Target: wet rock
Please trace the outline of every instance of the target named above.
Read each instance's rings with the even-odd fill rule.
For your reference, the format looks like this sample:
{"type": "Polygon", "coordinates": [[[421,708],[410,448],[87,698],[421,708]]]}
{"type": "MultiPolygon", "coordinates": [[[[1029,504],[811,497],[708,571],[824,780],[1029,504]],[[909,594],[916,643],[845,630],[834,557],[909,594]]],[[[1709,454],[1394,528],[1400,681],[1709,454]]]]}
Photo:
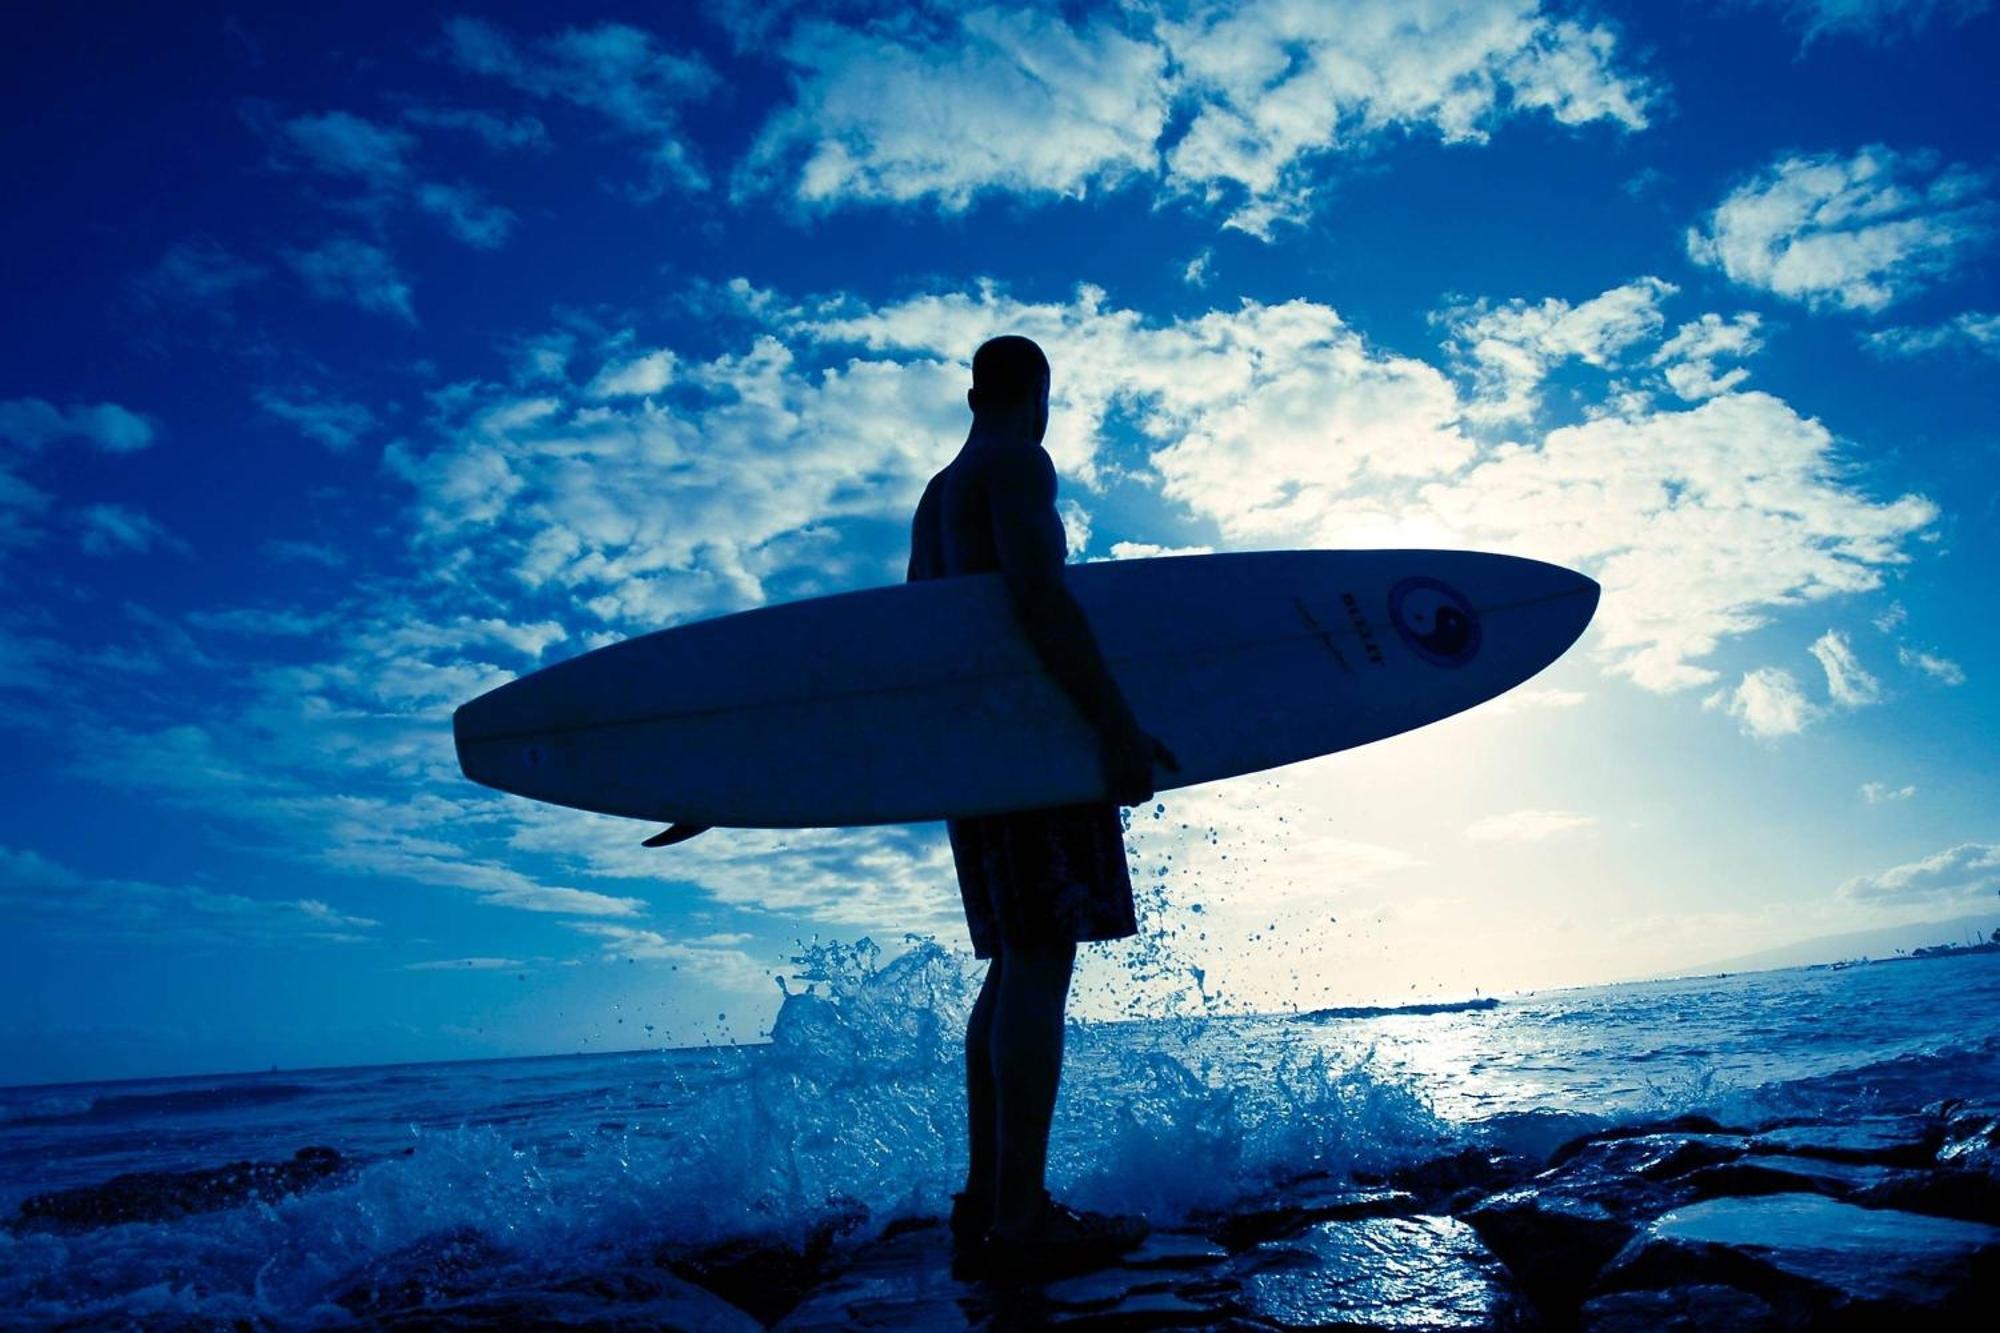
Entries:
{"type": "Polygon", "coordinates": [[[808,1294],[775,1327],[794,1333],[816,1330],[921,1328],[945,1330],[978,1327],[988,1315],[974,1287],[951,1276],[951,1239],[945,1227],[934,1225],[901,1230],[860,1248],[837,1274],[808,1294]]]}
{"type": "Polygon", "coordinates": [[[1238,1258],[1243,1290],[1238,1300],[1242,1313],[1283,1327],[1399,1330],[1508,1329],[1534,1327],[1533,1316],[1500,1263],[1466,1224],[1451,1217],[1419,1216],[1322,1223],[1287,1241],[1267,1243],[1238,1258]]]}
{"type": "Polygon", "coordinates": [[[1783,1193],[1815,1193],[1844,1200],[1887,1187],[1903,1177],[1923,1175],[1883,1166],[1809,1157],[1774,1154],[1749,1154],[1728,1162],[1702,1168],[1688,1175],[1686,1181],[1698,1200],[1726,1196],[1760,1196],[1783,1193]]]}
{"type": "Polygon", "coordinates": [[[1887,1210],[1869,1209],[1813,1195],[1789,1194],[1753,1199],[1715,1199],[1674,1210],[1650,1223],[1603,1273],[1602,1284],[1606,1290],[1656,1289],[1715,1284],[1751,1292],[1769,1303],[1785,1328],[1834,1327],[1948,1326],[1969,1319],[2000,1295],[2000,1227],[1887,1210]]]}
{"type": "MultiPolygon", "coordinates": [[[[1182,1327],[1209,1330],[1265,1330],[1267,1325],[1255,1324],[1224,1314],[1213,1305],[1190,1301],[1170,1290],[1133,1291],[1110,1308],[1083,1312],[1051,1311],[1046,1318],[1046,1323],[1077,1333],[1091,1333],[1095,1330],[1118,1330],[1122,1333],[1144,1330],[1182,1327]]],[[[995,1319],[994,1328],[1007,1327],[1002,1321],[995,1319]]]]}
{"type": "Polygon", "coordinates": [[[1570,1191],[1544,1191],[1531,1187],[1510,1191],[1481,1203],[1463,1215],[1489,1247],[1505,1262],[1538,1307],[1555,1315],[1577,1309],[1598,1272],[1637,1232],[1644,1216],[1672,1207],[1673,1197],[1643,1185],[1635,1189],[1606,1190],[1600,1198],[1570,1191]]]}
{"type": "Polygon", "coordinates": [[[701,1287],[655,1270],[598,1276],[583,1282],[545,1286],[531,1284],[502,1286],[473,1296],[373,1314],[370,1327],[425,1329],[501,1329],[552,1328],[606,1330],[681,1330],[685,1333],[761,1333],[764,1325],[701,1287]]]}
{"type": "Polygon", "coordinates": [[[1227,1249],[1235,1252],[1266,1241],[1294,1235],[1321,1221],[1393,1215],[1416,1211],[1417,1199],[1402,1189],[1345,1185],[1321,1178],[1291,1186],[1286,1192],[1238,1206],[1227,1215],[1208,1218],[1207,1234],[1227,1249]]]}
{"type": "Polygon", "coordinates": [[[992,1309],[996,1326],[1029,1326],[1045,1323],[1080,1328],[1100,1326],[1157,1327],[1196,1325],[1210,1328],[1230,1317],[1228,1308],[1238,1295],[1238,1284],[1173,1268],[1136,1268],[1119,1265],[1048,1285],[1038,1290],[1018,1290],[998,1294],[992,1309]]]}
{"type": "Polygon", "coordinates": [[[1191,1233],[1154,1231],[1138,1247],[1121,1257],[1120,1266],[1138,1269],[1204,1269],[1216,1266],[1228,1257],[1228,1251],[1205,1236],[1191,1233]]]}
{"type": "Polygon", "coordinates": [[[1570,1140],[1550,1153],[1544,1166],[1551,1168],[1562,1165],[1583,1151],[1605,1143],[1631,1138],[1673,1136],[1741,1135],[1741,1131],[1729,1129],[1710,1117],[1698,1114],[1685,1114],[1656,1121],[1615,1126],[1582,1135],[1570,1140]]]}
{"type": "Polygon", "coordinates": [[[2000,1226],[2000,1178],[1983,1172],[1942,1169],[1929,1171],[1892,1171],[1884,1181],[1854,1193],[1849,1201],[1871,1207],[1890,1208],[2000,1226]]]}
{"type": "Polygon", "coordinates": [[[447,1302],[469,1298],[490,1288],[493,1274],[511,1261],[511,1253],[477,1228],[464,1226],[437,1232],[376,1258],[340,1285],[331,1303],[358,1317],[378,1320],[395,1313],[415,1311],[433,1302],[447,1302]]]}
{"type": "Polygon", "coordinates": [[[761,1333],[765,1326],[715,1294],[658,1270],[642,1282],[636,1275],[608,1302],[598,1292],[536,1287],[498,1289],[456,1301],[436,1301],[422,1307],[373,1315],[369,1325],[378,1329],[625,1329],[679,1329],[684,1333],[761,1333]]]}
{"type": "Polygon", "coordinates": [[[1590,1172],[1606,1176],[1630,1175],[1651,1181],[1670,1181],[1743,1155],[1749,1148],[1750,1140],[1744,1135],[1700,1132],[1665,1132],[1602,1138],[1577,1146],[1558,1164],[1535,1178],[1578,1178],[1590,1172]]]}
{"type": "Polygon", "coordinates": [[[219,1167],[180,1172],[143,1172],[120,1175],[102,1183],[32,1196],[22,1202],[12,1226],[15,1230],[80,1230],[134,1222],[156,1222],[238,1206],[252,1201],[271,1202],[287,1195],[351,1176],[358,1165],[331,1147],[305,1147],[286,1162],[237,1161],[219,1167]]]}
{"type": "Polygon", "coordinates": [[[1595,1298],[1583,1306],[1580,1318],[1580,1333],[1778,1333],[1784,1327],[1769,1303],[1750,1293],[1729,1287],[1703,1284],[1652,1291],[1619,1292],[1595,1298]]]}
{"type": "Polygon", "coordinates": [[[1957,1171],[1980,1172],[2000,1182],[2000,1103],[1978,1102],[1954,1104],[1943,1118],[1941,1141],[1936,1154],[1938,1164],[1957,1171]]]}
{"type": "MultiPolygon", "coordinates": [[[[857,1207],[840,1212],[817,1226],[801,1242],[765,1237],[743,1238],[689,1252],[661,1254],[661,1265],[718,1295],[767,1324],[794,1308],[830,1272],[835,1244],[865,1221],[865,1211],[857,1207]]],[[[917,1229],[923,1233],[941,1230],[933,1224],[917,1229]]]]}
{"type": "Polygon", "coordinates": [[[1481,1196],[1534,1175],[1539,1164],[1521,1154],[1490,1148],[1467,1148],[1455,1153],[1394,1171],[1388,1176],[1388,1184],[1412,1194],[1426,1210],[1441,1201],[1481,1196]]]}
{"type": "Polygon", "coordinates": [[[1548,1165],[1553,1155],[1565,1146],[1613,1129],[1603,1117],[1579,1112],[1560,1112],[1546,1109],[1522,1112],[1503,1112],[1481,1119],[1475,1129],[1482,1141],[1521,1153],[1542,1166],[1548,1165]]]}
{"type": "Polygon", "coordinates": [[[1239,1284],[1216,1271],[1229,1260],[1228,1252],[1203,1236],[1182,1232],[1156,1232],[1141,1246],[1106,1268],[1049,1283],[960,1280],[951,1274],[951,1241],[945,1228],[931,1225],[894,1230],[858,1249],[840,1269],[777,1324],[783,1330],[883,1329],[1038,1328],[1057,1323],[1079,1327],[1224,1327],[1239,1284]]]}
{"type": "Polygon", "coordinates": [[[1534,1301],[1546,1312],[1566,1317],[1582,1303],[1598,1270],[1616,1256],[1646,1220],[1696,1198],[1683,1178],[1692,1171],[1726,1161],[1743,1151],[1745,1140],[1739,1135],[1698,1131],[1600,1136],[1571,1146],[1556,1165],[1520,1185],[1484,1199],[1462,1214],[1487,1244],[1508,1266],[1534,1301]]]}
{"type": "Polygon", "coordinates": [[[1757,1152],[1794,1154],[1830,1160],[1890,1166],[1916,1167],[1932,1164],[1944,1130],[1935,1119],[1923,1116],[1865,1117],[1842,1123],[1812,1123],[1771,1128],[1757,1133],[1750,1146],[1757,1152]]]}

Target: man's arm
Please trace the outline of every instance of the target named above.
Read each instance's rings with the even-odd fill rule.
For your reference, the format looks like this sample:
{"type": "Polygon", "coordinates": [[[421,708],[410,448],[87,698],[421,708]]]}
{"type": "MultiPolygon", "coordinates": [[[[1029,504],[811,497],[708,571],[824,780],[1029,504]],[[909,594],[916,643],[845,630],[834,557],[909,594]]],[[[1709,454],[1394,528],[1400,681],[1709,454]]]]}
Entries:
{"type": "Polygon", "coordinates": [[[1150,769],[1155,759],[1177,769],[1172,755],[1143,731],[1106,663],[1085,613],[1061,578],[1067,544],[1055,505],[1055,469],[1043,449],[1008,449],[990,460],[987,478],[988,501],[996,552],[1012,609],[1038,658],[1098,735],[1113,796],[1128,804],[1151,798],[1150,769]]]}
{"type": "Polygon", "coordinates": [[[906,583],[937,577],[941,572],[936,567],[935,546],[939,535],[936,508],[936,495],[937,485],[935,477],[923,493],[913,518],[911,532],[911,551],[906,571],[906,583]]]}

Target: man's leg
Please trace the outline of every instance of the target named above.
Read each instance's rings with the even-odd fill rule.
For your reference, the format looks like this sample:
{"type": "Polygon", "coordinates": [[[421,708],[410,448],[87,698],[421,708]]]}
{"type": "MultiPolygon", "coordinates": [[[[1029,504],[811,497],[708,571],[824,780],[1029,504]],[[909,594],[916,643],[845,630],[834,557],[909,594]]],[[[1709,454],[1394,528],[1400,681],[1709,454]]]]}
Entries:
{"type": "Polygon", "coordinates": [[[997,1178],[997,1114],[992,1034],[1003,968],[1001,953],[995,952],[970,1015],[966,1036],[966,1062],[969,1164],[964,1193],[978,1205],[993,1199],[997,1178]]]}
{"type": "Polygon", "coordinates": [[[996,1095],[998,1172],[994,1225],[999,1234],[1017,1234],[1031,1227],[1041,1212],[1048,1140],[1061,1072],[1065,1007],[1075,956],[1074,943],[1007,947],[991,1023],[992,1071],[996,1095]]]}

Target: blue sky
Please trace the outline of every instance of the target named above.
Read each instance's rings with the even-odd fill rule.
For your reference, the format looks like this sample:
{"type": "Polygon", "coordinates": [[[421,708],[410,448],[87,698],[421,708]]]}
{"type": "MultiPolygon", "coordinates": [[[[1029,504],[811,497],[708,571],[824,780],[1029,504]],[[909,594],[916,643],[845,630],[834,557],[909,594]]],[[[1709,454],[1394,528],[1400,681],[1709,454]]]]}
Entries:
{"type": "Polygon", "coordinates": [[[685,619],[900,578],[914,498],[962,438],[967,358],[994,332],[1036,336],[1056,364],[1054,454],[1075,558],[1286,546],[1443,545],[1515,551],[1585,568],[1606,586],[1598,624],[1564,663],[1502,703],[1383,745],[1173,797],[1134,822],[1148,936],[1091,964],[1084,1013],[1158,1012],[1185,999],[1192,967],[1225,1006],[1266,1008],[1598,981],[1683,967],[1813,935],[1988,911],[2000,884],[1992,571],[2000,506],[2000,179],[1991,90],[2000,26],[1985,0],[1740,0],[1683,6],[1372,0],[976,7],[856,4],[349,6],[305,12],[33,6],[6,45],[0,390],[0,779],[0,1082],[627,1047],[758,1036],[800,939],[963,940],[941,827],[712,834],[666,853],[638,848],[644,828],[488,794],[457,776],[447,722],[456,703],[539,664],[685,619]]]}

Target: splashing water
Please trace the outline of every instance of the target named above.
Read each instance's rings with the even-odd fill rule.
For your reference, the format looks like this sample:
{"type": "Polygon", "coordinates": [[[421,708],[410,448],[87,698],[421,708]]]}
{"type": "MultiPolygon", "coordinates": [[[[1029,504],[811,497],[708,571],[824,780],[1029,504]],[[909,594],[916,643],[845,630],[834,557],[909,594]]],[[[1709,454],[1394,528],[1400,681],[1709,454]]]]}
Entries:
{"type": "MultiPolygon", "coordinates": [[[[753,1046],[0,1092],[0,1209],[11,1212],[25,1196],[139,1169],[183,1170],[238,1159],[283,1159],[308,1142],[330,1144],[367,1163],[351,1176],[274,1201],[69,1234],[0,1231],[0,1306],[33,1319],[346,1320],[336,1297],[430,1246],[476,1251],[485,1274],[550,1284],[631,1256],[743,1237],[798,1238],[837,1219],[864,1236],[900,1217],[940,1211],[964,1172],[962,1029],[979,981],[978,966],[926,939],[889,958],[868,941],[803,948],[768,1043],[753,1046]]],[[[1224,1017],[1169,952],[1139,944],[1134,968],[1183,993],[1192,1012],[1170,1019],[1075,1024],[1051,1154],[1051,1186],[1086,1206],[1146,1211],[1164,1225],[1191,1211],[1223,1210],[1290,1175],[1377,1170],[1474,1137],[1537,1149],[1593,1123],[1698,1108],[1735,1120],[1845,1108],[1877,1109],[2000,1092],[2000,959],[1988,956],[1830,972],[1782,972],[1521,996],[1494,1008],[1346,1015],[1224,1017]]]]}

